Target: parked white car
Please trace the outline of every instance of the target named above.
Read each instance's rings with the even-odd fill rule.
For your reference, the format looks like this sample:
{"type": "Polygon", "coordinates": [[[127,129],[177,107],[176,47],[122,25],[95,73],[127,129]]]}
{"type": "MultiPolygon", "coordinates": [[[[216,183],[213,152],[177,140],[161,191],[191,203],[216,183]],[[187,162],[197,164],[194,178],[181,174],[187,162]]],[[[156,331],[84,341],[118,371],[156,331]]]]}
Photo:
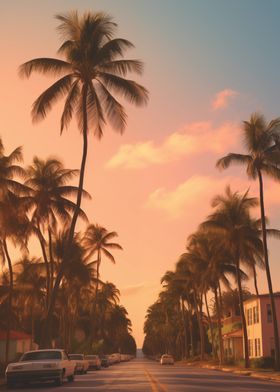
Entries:
{"type": "Polygon", "coordinates": [[[88,359],[89,365],[89,370],[95,369],[96,370],[100,370],[101,368],[101,361],[98,355],[86,355],[85,357],[87,361],[88,359]]]}
{"type": "Polygon", "coordinates": [[[168,354],[165,354],[161,356],[160,363],[162,365],[174,365],[174,360],[173,356],[168,354]]]}
{"type": "Polygon", "coordinates": [[[9,364],[6,369],[6,382],[8,388],[12,388],[17,384],[34,382],[53,381],[59,386],[63,384],[64,379],[67,378],[69,382],[74,381],[75,362],[71,361],[64,350],[56,349],[49,349],[45,350],[28,351],[23,354],[18,362],[9,364]]]}
{"type": "Polygon", "coordinates": [[[74,361],[76,365],[75,369],[75,373],[78,374],[86,374],[88,369],[89,369],[89,361],[85,358],[84,354],[69,354],[69,356],[70,360],[74,361]]]}

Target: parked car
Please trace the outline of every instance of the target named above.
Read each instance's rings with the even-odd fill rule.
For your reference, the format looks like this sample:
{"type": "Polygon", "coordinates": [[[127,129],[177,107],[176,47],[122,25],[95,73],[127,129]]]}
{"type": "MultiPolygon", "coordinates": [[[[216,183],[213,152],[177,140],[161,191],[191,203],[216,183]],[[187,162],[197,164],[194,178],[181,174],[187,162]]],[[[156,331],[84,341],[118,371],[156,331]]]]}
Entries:
{"type": "Polygon", "coordinates": [[[101,361],[98,355],[87,355],[84,357],[88,360],[89,364],[89,370],[95,369],[96,370],[100,370],[101,368],[101,361]]]}
{"type": "Polygon", "coordinates": [[[101,362],[101,366],[106,368],[109,367],[109,361],[107,357],[105,356],[101,356],[103,357],[100,357],[101,362]]]}
{"type": "Polygon", "coordinates": [[[34,382],[53,381],[59,386],[63,384],[64,379],[67,378],[69,382],[74,381],[75,364],[67,355],[64,350],[54,349],[49,349],[45,350],[37,350],[25,352],[21,357],[18,362],[12,363],[9,364],[6,369],[6,382],[8,388],[12,388],[17,384],[34,382]]]}
{"type": "Polygon", "coordinates": [[[76,365],[75,369],[75,373],[78,374],[86,374],[88,369],[89,369],[89,361],[85,358],[84,354],[69,354],[69,358],[73,361],[74,361],[76,365]]]}
{"type": "Polygon", "coordinates": [[[173,356],[168,354],[165,354],[161,356],[160,363],[162,365],[174,365],[174,360],[173,356]]]}

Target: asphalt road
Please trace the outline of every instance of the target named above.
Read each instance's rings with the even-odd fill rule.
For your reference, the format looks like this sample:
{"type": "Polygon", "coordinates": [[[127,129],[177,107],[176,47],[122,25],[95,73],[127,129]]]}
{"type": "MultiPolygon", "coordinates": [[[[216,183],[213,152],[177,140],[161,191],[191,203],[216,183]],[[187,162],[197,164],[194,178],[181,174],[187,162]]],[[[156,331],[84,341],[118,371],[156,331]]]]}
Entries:
{"type": "Polygon", "coordinates": [[[162,366],[158,363],[142,359],[136,359],[130,362],[118,364],[103,370],[90,372],[86,375],[76,376],[75,381],[71,383],[65,382],[62,387],[55,387],[50,384],[38,385],[34,385],[27,387],[20,387],[12,391],[49,392],[85,392],[89,391],[98,392],[124,392],[128,391],[135,392],[180,392],[184,391],[189,392],[232,392],[253,392],[280,391],[280,384],[263,381],[246,376],[240,376],[213,370],[185,367],[181,365],[167,366],[162,366]]]}

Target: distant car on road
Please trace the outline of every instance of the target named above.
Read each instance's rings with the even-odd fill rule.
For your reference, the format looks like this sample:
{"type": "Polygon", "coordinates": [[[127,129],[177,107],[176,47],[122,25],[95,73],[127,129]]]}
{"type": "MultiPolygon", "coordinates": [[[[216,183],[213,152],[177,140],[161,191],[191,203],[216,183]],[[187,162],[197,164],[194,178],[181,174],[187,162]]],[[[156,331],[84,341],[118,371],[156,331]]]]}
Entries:
{"type": "Polygon", "coordinates": [[[29,351],[23,354],[18,362],[9,364],[6,369],[6,381],[8,389],[12,388],[17,384],[24,384],[32,382],[54,381],[57,386],[62,385],[65,378],[67,378],[69,382],[74,381],[75,364],[67,355],[64,350],[53,349],[29,351]]]}
{"type": "Polygon", "coordinates": [[[174,365],[174,360],[173,356],[168,354],[165,354],[161,356],[160,363],[162,365],[174,365]]]}
{"type": "Polygon", "coordinates": [[[101,368],[101,361],[98,355],[86,355],[85,358],[89,363],[89,370],[95,369],[96,370],[100,370],[101,368]]]}
{"type": "Polygon", "coordinates": [[[75,372],[77,374],[86,374],[88,369],[89,369],[89,361],[85,358],[84,354],[69,354],[69,358],[76,363],[75,372]]]}

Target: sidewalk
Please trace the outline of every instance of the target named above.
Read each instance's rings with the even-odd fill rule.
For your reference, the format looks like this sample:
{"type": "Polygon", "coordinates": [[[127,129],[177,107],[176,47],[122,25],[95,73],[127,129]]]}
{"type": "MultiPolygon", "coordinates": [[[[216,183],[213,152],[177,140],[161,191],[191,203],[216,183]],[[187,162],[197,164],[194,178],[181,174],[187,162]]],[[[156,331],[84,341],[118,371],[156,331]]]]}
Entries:
{"type": "Polygon", "coordinates": [[[228,372],[235,374],[254,377],[255,378],[259,378],[265,380],[273,381],[278,382],[280,383],[280,372],[276,372],[272,370],[268,369],[253,369],[251,368],[247,369],[231,366],[223,366],[217,365],[198,362],[188,362],[182,361],[182,364],[185,364],[186,366],[199,367],[207,369],[215,370],[219,371],[228,372]]]}

